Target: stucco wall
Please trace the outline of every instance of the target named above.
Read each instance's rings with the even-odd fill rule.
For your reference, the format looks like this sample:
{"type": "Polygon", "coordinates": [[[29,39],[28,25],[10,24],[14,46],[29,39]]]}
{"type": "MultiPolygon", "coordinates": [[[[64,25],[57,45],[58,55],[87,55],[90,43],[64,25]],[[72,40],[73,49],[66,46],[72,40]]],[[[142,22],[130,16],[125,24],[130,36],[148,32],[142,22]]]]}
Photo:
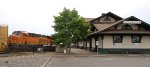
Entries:
{"type": "Polygon", "coordinates": [[[114,43],[113,45],[113,36],[104,36],[103,44],[103,48],[126,48],[137,49],[141,49],[139,48],[143,49],[146,48],[150,48],[150,36],[142,36],[142,38],[141,43],[132,43],[131,40],[131,36],[123,36],[123,40],[122,43],[114,43]]]}

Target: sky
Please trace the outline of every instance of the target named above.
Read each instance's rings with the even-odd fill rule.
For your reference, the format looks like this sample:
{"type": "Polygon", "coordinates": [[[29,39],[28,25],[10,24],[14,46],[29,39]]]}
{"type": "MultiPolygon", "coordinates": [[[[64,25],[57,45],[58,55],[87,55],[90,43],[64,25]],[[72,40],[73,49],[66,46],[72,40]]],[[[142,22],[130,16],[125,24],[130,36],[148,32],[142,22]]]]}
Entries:
{"type": "Polygon", "coordinates": [[[53,16],[58,16],[58,13],[62,11],[65,6],[67,9],[71,9],[75,8],[78,12],[80,16],[88,18],[95,18],[101,16],[102,12],[103,13],[111,12],[123,18],[126,18],[130,16],[134,16],[150,24],[150,0],[0,0],[0,24],[8,24],[9,30],[9,35],[14,31],[24,31],[46,35],[51,35],[55,33],[54,29],[52,27],[54,24],[54,20],[53,16]]]}

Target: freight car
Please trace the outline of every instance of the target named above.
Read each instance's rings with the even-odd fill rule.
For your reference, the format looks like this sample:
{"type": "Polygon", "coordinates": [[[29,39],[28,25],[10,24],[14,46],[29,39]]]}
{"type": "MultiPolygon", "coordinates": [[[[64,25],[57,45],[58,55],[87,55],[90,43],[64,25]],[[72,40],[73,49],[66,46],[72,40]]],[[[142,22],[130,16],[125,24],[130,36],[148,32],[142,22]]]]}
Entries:
{"type": "Polygon", "coordinates": [[[4,24],[1,24],[0,27],[0,52],[3,52],[7,50],[8,46],[7,47],[8,39],[8,26],[4,24]]]}
{"type": "MultiPolygon", "coordinates": [[[[10,50],[13,51],[11,50],[18,51],[34,51],[38,49],[38,48],[42,48],[42,50],[45,46],[49,47],[47,46],[52,46],[52,40],[50,36],[42,35],[41,34],[29,33],[25,31],[15,31],[12,33],[13,34],[9,36],[8,41],[9,42],[8,45],[10,50]]],[[[53,50],[54,52],[54,47],[53,50]]]]}

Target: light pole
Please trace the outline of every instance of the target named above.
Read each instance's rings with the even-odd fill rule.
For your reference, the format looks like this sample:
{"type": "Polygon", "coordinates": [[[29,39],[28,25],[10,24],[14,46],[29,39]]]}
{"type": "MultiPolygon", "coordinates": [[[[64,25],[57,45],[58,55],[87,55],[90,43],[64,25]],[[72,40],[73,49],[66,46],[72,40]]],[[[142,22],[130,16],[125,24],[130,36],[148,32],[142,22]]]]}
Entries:
{"type": "Polygon", "coordinates": [[[98,46],[100,45],[98,40],[97,42],[96,40],[97,50],[97,55],[98,53],[98,46]]]}

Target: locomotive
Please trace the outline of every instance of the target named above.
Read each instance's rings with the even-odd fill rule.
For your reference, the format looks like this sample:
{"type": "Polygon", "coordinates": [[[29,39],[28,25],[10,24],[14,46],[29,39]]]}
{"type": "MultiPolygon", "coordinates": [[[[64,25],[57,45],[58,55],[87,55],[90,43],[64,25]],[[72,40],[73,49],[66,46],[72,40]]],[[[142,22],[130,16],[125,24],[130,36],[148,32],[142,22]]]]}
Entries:
{"type": "Polygon", "coordinates": [[[46,45],[44,44],[49,45],[50,45],[52,40],[51,40],[50,36],[42,35],[40,34],[30,33],[23,31],[15,31],[11,34],[13,35],[10,35],[8,41],[10,46],[11,45],[46,45]]]}
{"type": "Polygon", "coordinates": [[[12,33],[13,34],[9,36],[8,39],[8,44],[9,50],[15,50],[13,49],[20,51],[30,51],[34,49],[35,50],[38,48],[43,48],[45,46],[51,46],[52,44],[52,38],[49,36],[39,34],[26,32],[27,31],[15,31],[12,33]]]}

